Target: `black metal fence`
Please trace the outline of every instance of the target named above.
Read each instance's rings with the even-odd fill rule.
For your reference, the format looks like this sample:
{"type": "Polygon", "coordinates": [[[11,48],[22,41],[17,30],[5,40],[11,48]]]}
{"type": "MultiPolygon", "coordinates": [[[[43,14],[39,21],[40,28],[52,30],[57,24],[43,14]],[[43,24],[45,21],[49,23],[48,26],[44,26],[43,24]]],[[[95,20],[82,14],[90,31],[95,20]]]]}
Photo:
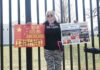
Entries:
{"type": "MultiPolygon", "coordinates": [[[[69,54],[70,52],[69,59],[71,60],[68,60],[64,57],[68,55],[64,52],[67,50],[64,50],[63,62],[62,66],[63,70],[66,70],[66,61],[70,61],[69,67],[71,67],[68,69],[72,70],[90,70],[89,61],[88,58],[90,57],[87,52],[84,52],[84,57],[86,58],[82,58],[81,51],[83,51],[79,48],[83,45],[78,44],[76,48],[77,58],[77,69],[74,69],[74,50],[72,45],[69,46],[69,54]],[[81,59],[84,59],[85,66],[84,69],[82,67],[81,59]]],[[[4,48],[3,39],[4,41],[3,36],[3,24],[4,26],[3,21],[3,0],[0,0],[0,62],[1,60],[0,65],[1,65],[0,68],[2,70],[4,70],[4,48]]],[[[11,5],[12,1],[13,0],[9,0],[9,46],[8,44],[9,48],[9,69],[7,70],[14,70],[13,65],[13,63],[12,58],[13,54],[12,47],[13,49],[12,40],[12,3],[11,5]]],[[[93,8],[92,8],[94,3],[92,1],[94,0],[88,0],[89,2],[90,8],[89,12],[90,16],[91,30],[91,45],[92,47],[96,47],[94,41],[95,43],[94,37],[95,39],[94,31],[93,27],[95,23],[93,21],[94,17],[93,19],[93,8]]],[[[32,62],[32,48],[26,48],[26,70],[34,70],[33,66],[34,62],[32,62]]],[[[32,22],[31,17],[32,19],[31,14],[31,0],[25,0],[25,11],[26,19],[25,17],[26,22],[25,20],[26,24],[28,22],[32,22]]],[[[99,16],[100,12],[100,0],[96,0],[96,6],[97,16],[96,20],[97,18],[98,28],[98,38],[99,40],[97,41],[99,45],[98,45],[100,49],[100,15],[99,16]]],[[[83,21],[87,21],[86,16],[86,6],[85,4],[87,0],[82,0],[82,5],[81,9],[82,7],[83,17],[82,15],[83,21]]],[[[21,58],[22,58],[21,53],[21,48],[18,48],[18,65],[17,70],[22,70],[22,65],[21,67],[22,63],[21,58]]],[[[67,7],[68,5],[68,12],[66,12],[68,15],[69,22],[74,22],[70,19],[72,18],[71,9],[71,4],[72,0],[67,0],[68,4],[67,7]]],[[[38,12],[42,10],[39,9],[39,0],[36,0],[37,17],[37,24],[41,23],[40,22],[40,19],[41,13],[38,12]]],[[[79,21],[80,17],[79,19],[78,3],[78,0],[74,0],[75,2],[75,20],[79,21]]],[[[91,65],[92,63],[92,68],[91,70],[100,70],[100,68],[97,68],[96,65],[96,59],[95,54],[92,54],[92,61],[91,65]]],[[[38,70],[41,70],[42,69],[41,64],[42,60],[41,62],[41,57],[44,57],[42,56],[41,55],[41,48],[38,48],[38,70]]],[[[22,23],[21,22],[20,13],[20,7],[21,5],[20,0],[17,0],[18,8],[18,24],[22,23]]],[[[63,15],[63,3],[62,5],[63,0],[58,0],[60,4],[60,8],[59,6],[61,13],[60,11],[61,17],[61,23],[63,23],[63,17],[62,19],[63,15]]],[[[42,0],[46,3],[44,3],[45,11],[44,13],[46,13],[47,9],[47,0],[42,0]]],[[[55,0],[53,0],[52,3],[53,7],[52,5],[54,12],[56,8],[55,5],[56,4],[55,0]]],[[[88,47],[87,43],[84,43],[84,47],[86,48],[88,47]]]]}

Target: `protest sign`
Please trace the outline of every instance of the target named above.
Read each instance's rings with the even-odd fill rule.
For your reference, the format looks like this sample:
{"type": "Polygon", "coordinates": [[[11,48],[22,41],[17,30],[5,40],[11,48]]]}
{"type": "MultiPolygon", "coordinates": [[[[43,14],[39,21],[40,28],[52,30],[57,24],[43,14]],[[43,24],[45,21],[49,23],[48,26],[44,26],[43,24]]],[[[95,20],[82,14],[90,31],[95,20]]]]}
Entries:
{"type": "Polygon", "coordinates": [[[62,37],[61,41],[62,39],[62,44],[65,45],[73,44],[77,44],[85,42],[88,42],[89,40],[89,36],[88,27],[86,23],[84,22],[80,23],[64,23],[60,24],[61,30],[61,39],[62,37]]]}
{"type": "Polygon", "coordinates": [[[62,44],[66,45],[71,44],[75,44],[80,43],[79,32],[80,32],[80,28],[78,24],[68,23],[64,23],[60,25],[61,27],[61,34],[62,40],[62,44]]]}
{"type": "Polygon", "coordinates": [[[19,48],[20,47],[43,47],[45,44],[44,29],[44,25],[33,25],[29,24],[26,24],[22,25],[15,25],[14,30],[14,46],[19,48]]]}
{"type": "Polygon", "coordinates": [[[80,41],[81,43],[85,43],[90,41],[88,28],[87,23],[88,22],[83,22],[79,23],[80,25],[81,32],[80,33],[80,41]]]}

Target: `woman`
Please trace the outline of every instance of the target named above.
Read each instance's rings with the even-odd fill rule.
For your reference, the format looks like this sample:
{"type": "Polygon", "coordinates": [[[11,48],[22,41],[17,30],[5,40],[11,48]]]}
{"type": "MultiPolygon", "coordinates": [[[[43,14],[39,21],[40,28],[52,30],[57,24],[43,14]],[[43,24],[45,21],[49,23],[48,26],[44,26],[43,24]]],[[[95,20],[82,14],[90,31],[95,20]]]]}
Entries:
{"type": "Polygon", "coordinates": [[[44,51],[45,59],[47,63],[47,70],[61,70],[61,63],[63,56],[63,52],[60,46],[59,45],[59,41],[61,41],[61,32],[59,23],[56,21],[55,15],[53,11],[48,11],[46,14],[46,22],[44,23],[45,27],[45,42],[46,44],[44,48],[45,48],[44,51]]]}

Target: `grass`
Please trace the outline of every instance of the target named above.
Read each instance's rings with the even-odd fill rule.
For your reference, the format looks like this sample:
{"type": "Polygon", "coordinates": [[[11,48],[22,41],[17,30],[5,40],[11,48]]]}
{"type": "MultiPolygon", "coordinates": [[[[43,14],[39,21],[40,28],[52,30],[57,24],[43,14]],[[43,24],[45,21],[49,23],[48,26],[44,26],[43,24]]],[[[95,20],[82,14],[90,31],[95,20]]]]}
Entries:
{"type": "MultiPolygon", "coordinates": [[[[32,50],[32,55],[33,59],[32,57],[33,63],[32,61],[33,65],[33,70],[38,70],[38,49],[36,48],[32,48],[33,52],[32,50]]],[[[4,48],[4,70],[10,70],[9,67],[9,47],[7,46],[5,47],[4,48]]],[[[73,68],[74,70],[78,70],[78,56],[77,52],[78,54],[77,49],[77,45],[73,45],[72,49],[73,47],[73,68]]],[[[65,64],[66,70],[70,70],[70,46],[65,46],[65,64]]],[[[81,70],[86,70],[85,67],[86,69],[85,58],[85,54],[83,48],[84,50],[84,44],[80,44],[80,52],[81,66],[81,70]]],[[[18,49],[13,47],[12,49],[13,59],[13,70],[18,70],[18,49]]],[[[26,49],[24,48],[21,49],[21,53],[22,59],[21,57],[22,65],[22,70],[26,70],[26,49]]],[[[44,51],[42,47],[41,50],[41,70],[46,70],[46,63],[44,57],[44,51]]],[[[89,70],[93,70],[93,63],[92,54],[90,53],[88,53],[88,68],[89,70]]],[[[96,65],[96,70],[100,70],[100,55],[98,54],[95,55],[96,65]]],[[[94,37],[95,42],[93,43],[95,43],[95,47],[98,48],[99,48],[98,39],[98,37],[94,37]]],[[[91,44],[91,42],[87,44],[89,46],[87,47],[92,47],[91,44]]]]}

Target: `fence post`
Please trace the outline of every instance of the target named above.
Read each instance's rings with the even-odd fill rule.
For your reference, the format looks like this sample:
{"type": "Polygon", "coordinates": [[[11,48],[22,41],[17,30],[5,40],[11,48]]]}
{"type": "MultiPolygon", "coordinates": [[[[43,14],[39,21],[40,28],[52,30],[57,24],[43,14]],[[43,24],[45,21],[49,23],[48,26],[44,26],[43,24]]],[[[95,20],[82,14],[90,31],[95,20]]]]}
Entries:
{"type": "Polygon", "coordinates": [[[13,62],[12,57],[12,10],[11,12],[12,8],[11,6],[12,6],[11,2],[13,1],[11,0],[9,0],[9,50],[10,62],[10,70],[13,70],[13,66],[12,68],[13,63],[12,60],[13,62]]]}
{"type": "MultiPolygon", "coordinates": [[[[38,70],[41,70],[41,56],[40,51],[40,47],[38,47],[38,70]]],[[[37,6],[36,5],[37,11],[37,23],[38,25],[40,20],[39,17],[39,0],[36,0],[37,6]]]]}
{"type": "Polygon", "coordinates": [[[3,61],[4,63],[3,58],[3,11],[2,7],[3,9],[2,4],[2,0],[0,0],[0,56],[1,60],[0,58],[1,70],[5,69],[3,68],[4,66],[4,64],[3,61]]]}
{"type": "MultiPolygon", "coordinates": [[[[81,70],[81,66],[80,55],[80,46],[81,45],[77,44],[77,48],[78,58],[78,70],[81,70]]],[[[79,20],[78,15],[78,0],[75,0],[75,4],[76,16],[76,21],[77,21],[79,20]]],[[[77,23],[77,22],[76,22],[76,23],[77,23]]]]}
{"type": "MultiPolygon", "coordinates": [[[[91,24],[91,32],[92,38],[91,36],[92,42],[92,47],[95,47],[94,42],[94,37],[93,24],[93,14],[92,9],[93,11],[92,6],[92,0],[90,0],[90,14],[91,20],[90,18],[91,24]]],[[[95,59],[95,54],[92,55],[93,61],[93,70],[96,70],[95,59]]]]}
{"type": "Polygon", "coordinates": [[[98,26],[98,35],[97,35],[99,38],[99,49],[100,47],[100,9],[99,5],[100,7],[99,3],[100,5],[100,0],[96,0],[97,10],[97,14],[98,26]]]}
{"type": "MultiPolygon", "coordinates": [[[[19,62],[18,60],[19,66],[19,70],[21,70],[21,48],[18,48],[18,56],[19,62]]],[[[18,0],[18,24],[20,24],[20,0],[18,0]]]]}
{"type": "MultiPolygon", "coordinates": [[[[86,21],[86,17],[85,8],[85,0],[82,0],[83,6],[83,21],[86,21]]],[[[86,70],[88,70],[88,55],[86,51],[85,54],[85,61],[86,65],[84,66],[86,66],[86,70]]],[[[85,43],[85,48],[87,48],[87,43],[85,43]]]]}
{"type": "MultiPolygon", "coordinates": [[[[63,15],[64,17],[63,12],[64,14],[63,6],[63,2],[64,1],[60,0],[60,6],[61,14],[60,12],[61,16],[61,23],[63,23],[63,15]]],[[[65,70],[65,51],[64,49],[63,56],[63,70],[65,70]]]]}
{"type": "MultiPolygon", "coordinates": [[[[26,48],[26,60],[27,70],[32,70],[32,48],[26,48]]],[[[25,0],[25,6],[26,18],[26,23],[31,22],[31,0],[25,0]]]]}

